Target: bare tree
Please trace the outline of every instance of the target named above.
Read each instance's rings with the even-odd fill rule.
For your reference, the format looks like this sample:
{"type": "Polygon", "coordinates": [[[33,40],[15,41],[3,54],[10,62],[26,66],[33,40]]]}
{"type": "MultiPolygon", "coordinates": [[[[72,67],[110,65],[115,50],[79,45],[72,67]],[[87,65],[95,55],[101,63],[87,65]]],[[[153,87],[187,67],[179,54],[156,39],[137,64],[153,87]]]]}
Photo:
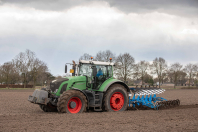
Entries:
{"type": "Polygon", "coordinates": [[[159,58],[155,58],[153,61],[153,65],[152,63],[151,68],[153,74],[157,74],[158,79],[159,83],[159,87],[160,89],[160,85],[162,81],[164,74],[166,74],[167,69],[167,65],[165,59],[164,59],[160,57],[159,58]]]}
{"type": "Polygon", "coordinates": [[[20,80],[20,73],[17,67],[16,66],[15,62],[16,61],[12,60],[12,66],[13,64],[12,69],[12,73],[10,77],[10,84],[14,84],[19,82],[20,80]]]}
{"type": "Polygon", "coordinates": [[[31,66],[33,62],[36,57],[35,58],[35,53],[27,49],[26,52],[21,52],[17,55],[15,59],[16,65],[16,66],[19,70],[22,75],[23,73],[24,81],[24,88],[26,87],[27,75],[30,70],[31,72],[31,66]]]}
{"type": "Polygon", "coordinates": [[[42,61],[37,58],[34,60],[33,61],[33,62],[31,66],[31,73],[33,80],[33,86],[35,87],[37,80],[39,77],[40,76],[49,70],[48,69],[48,68],[46,64],[42,61]]]}
{"type": "Polygon", "coordinates": [[[116,63],[115,71],[115,75],[119,78],[124,78],[122,79],[126,82],[128,78],[130,78],[132,75],[132,73],[134,66],[135,61],[133,57],[128,53],[123,53],[125,54],[121,54],[117,57],[116,61],[115,65],[116,63]]]}
{"type": "Polygon", "coordinates": [[[154,83],[153,76],[152,76],[146,72],[144,76],[144,81],[143,79],[144,82],[150,84],[148,85],[153,85],[154,83]]]}
{"type": "Polygon", "coordinates": [[[146,74],[147,69],[148,71],[149,66],[149,62],[148,62],[144,60],[145,61],[141,61],[135,65],[134,69],[135,73],[136,76],[140,77],[142,81],[142,85],[143,85],[144,77],[146,74]]]}
{"type": "Polygon", "coordinates": [[[3,81],[3,76],[2,69],[2,65],[0,65],[0,82],[2,85],[3,81]]]}
{"type": "Polygon", "coordinates": [[[198,73],[196,73],[196,77],[194,83],[197,88],[198,86],[198,82],[197,77],[198,79],[198,73]]]}
{"type": "Polygon", "coordinates": [[[99,51],[96,55],[96,57],[94,57],[94,60],[99,61],[103,61],[103,57],[104,55],[102,51],[99,51]]]}
{"type": "Polygon", "coordinates": [[[190,63],[186,65],[184,69],[185,73],[186,72],[188,78],[189,84],[188,82],[189,87],[192,80],[192,78],[196,75],[197,67],[196,65],[190,63]]]}
{"type": "Polygon", "coordinates": [[[44,77],[43,81],[47,84],[45,85],[49,85],[51,81],[55,79],[55,77],[49,72],[44,72],[46,73],[42,73],[46,75],[41,77],[44,77]]]}
{"type": "Polygon", "coordinates": [[[83,60],[90,60],[92,58],[90,57],[94,57],[86,53],[85,53],[78,59],[83,60]]]}
{"type": "Polygon", "coordinates": [[[33,81],[33,84],[35,88],[36,82],[42,82],[42,86],[44,81],[45,80],[43,80],[45,75],[45,74],[48,70],[47,64],[37,58],[36,57],[35,53],[27,49],[25,52],[22,52],[17,55],[15,59],[16,66],[20,73],[23,77],[24,87],[26,87],[26,85],[29,81],[33,81]]]}
{"type": "Polygon", "coordinates": [[[14,68],[14,64],[11,62],[7,62],[3,64],[1,68],[1,72],[2,76],[1,74],[3,80],[4,80],[7,85],[10,83],[11,77],[14,73],[13,68],[14,68]]]}
{"type": "Polygon", "coordinates": [[[115,62],[116,55],[109,50],[105,50],[107,51],[99,51],[96,55],[95,59],[94,60],[98,61],[109,62],[111,57],[113,62],[114,61],[115,62]]]}
{"type": "Polygon", "coordinates": [[[169,69],[167,72],[167,77],[169,82],[173,83],[174,82],[174,78],[173,71],[172,73],[169,69]]]}
{"type": "Polygon", "coordinates": [[[186,76],[187,76],[186,72],[182,71],[181,72],[179,76],[179,81],[182,85],[182,86],[186,83],[187,79],[186,76]]]}
{"type": "Polygon", "coordinates": [[[41,61],[40,66],[38,69],[38,75],[37,80],[39,80],[41,82],[42,86],[43,86],[46,81],[47,83],[47,74],[46,74],[48,71],[47,63],[46,65],[45,63],[41,61]]]}
{"type": "Polygon", "coordinates": [[[175,63],[171,65],[170,70],[172,72],[174,80],[174,87],[175,89],[175,85],[176,87],[178,82],[181,72],[182,74],[182,68],[183,66],[179,63],[175,63]]]}
{"type": "Polygon", "coordinates": [[[167,71],[163,73],[162,74],[162,81],[161,79],[162,85],[167,79],[166,80],[167,76],[167,71]]]}
{"type": "Polygon", "coordinates": [[[154,83],[157,83],[159,81],[158,77],[157,77],[153,79],[154,83]]]}

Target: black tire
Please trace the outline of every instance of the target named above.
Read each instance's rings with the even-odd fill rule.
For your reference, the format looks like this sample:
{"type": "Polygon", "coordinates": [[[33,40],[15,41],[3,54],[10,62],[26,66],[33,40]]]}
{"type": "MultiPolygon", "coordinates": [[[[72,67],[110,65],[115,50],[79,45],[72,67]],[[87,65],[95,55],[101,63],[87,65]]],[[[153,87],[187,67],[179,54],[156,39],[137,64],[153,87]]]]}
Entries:
{"type": "MultiPolygon", "coordinates": [[[[45,105],[39,104],[39,107],[45,112],[57,112],[58,111],[56,106],[54,106],[48,103],[49,104],[45,105]]],[[[47,88],[42,88],[40,89],[45,91],[46,89],[47,88]]]]}
{"type": "Polygon", "coordinates": [[[63,95],[62,93],[59,99],[58,98],[57,108],[60,113],[81,113],[86,111],[87,107],[87,100],[85,96],[82,92],[75,90],[69,90],[64,92],[63,91],[63,95]],[[75,104],[77,104],[73,107],[75,108],[71,108],[69,105],[70,101],[71,102],[75,102],[75,104]],[[77,109],[75,112],[76,107],[77,109]],[[75,100],[73,101],[73,98],[75,100]],[[75,101],[78,101],[76,102],[75,101]]]}
{"type": "Polygon", "coordinates": [[[54,106],[49,104],[45,105],[41,105],[40,103],[39,107],[45,112],[57,112],[57,110],[58,112],[57,107],[54,106]]]}
{"type": "Polygon", "coordinates": [[[129,100],[128,97],[127,91],[125,87],[119,84],[115,84],[111,86],[110,87],[106,92],[104,96],[103,103],[103,111],[109,111],[107,112],[114,111],[125,111],[127,109],[129,100]],[[122,94],[123,99],[124,98],[123,102],[125,103],[122,103],[122,107],[121,107],[117,109],[118,108],[113,109],[112,104],[110,102],[111,98],[112,100],[112,95],[116,95],[114,94],[117,93],[122,94]]]}

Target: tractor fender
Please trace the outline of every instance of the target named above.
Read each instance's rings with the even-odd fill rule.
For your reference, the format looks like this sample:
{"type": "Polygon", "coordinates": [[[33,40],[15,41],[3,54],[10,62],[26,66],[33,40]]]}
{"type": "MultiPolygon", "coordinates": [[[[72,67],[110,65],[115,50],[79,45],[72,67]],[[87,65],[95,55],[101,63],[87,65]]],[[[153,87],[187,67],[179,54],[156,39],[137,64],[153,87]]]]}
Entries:
{"type": "Polygon", "coordinates": [[[87,101],[87,106],[89,110],[89,99],[86,93],[83,91],[77,88],[71,87],[69,87],[73,90],[77,90],[83,93],[86,97],[87,101]]]}
{"type": "Polygon", "coordinates": [[[104,92],[106,92],[109,87],[114,84],[118,84],[122,85],[126,88],[127,92],[130,92],[130,90],[128,86],[123,82],[119,80],[114,80],[116,81],[113,81],[106,85],[104,89],[104,92]]]}

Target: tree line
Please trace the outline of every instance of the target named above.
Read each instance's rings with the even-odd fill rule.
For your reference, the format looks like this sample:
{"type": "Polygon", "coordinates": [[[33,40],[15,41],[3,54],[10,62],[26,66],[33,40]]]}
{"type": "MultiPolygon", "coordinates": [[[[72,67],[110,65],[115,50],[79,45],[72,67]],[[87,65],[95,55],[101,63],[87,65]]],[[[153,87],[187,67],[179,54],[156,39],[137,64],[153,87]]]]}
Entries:
{"type": "MultiPolygon", "coordinates": [[[[109,62],[111,57],[115,64],[114,73],[114,77],[125,82],[129,85],[132,85],[135,80],[141,80],[142,84],[145,83],[152,85],[157,82],[160,84],[167,82],[174,83],[176,87],[179,84],[185,84],[187,81],[189,86],[193,83],[198,86],[197,76],[198,78],[198,65],[190,63],[184,66],[178,62],[168,65],[166,60],[161,57],[157,57],[151,62],[144,60],[140,61],[136,63],[134,57],[129,53],[122,53],[117,56],[116,54],[109,50],[104,51],[100,51],[95,54],[97,55],[92,55],[85,53],[78,59],[83,60],[89,60],[92,56],[94,61],[98,61],[109,62]]],[[[0,66],[0,84],[10,84],[23,83],[24,87],[28,84],[32,84],[33,86],[40,85],[49,84],[53,79],[57,78],[61,78],[63,76],[59,76],[55,77],[49,71],[47,64],[36,57],[35,53],[27,49],[25,52],[21,52],[11,61],[5,63],[0,66]]],[[[68,74],[66,74],[65,76],[71,76],[68,74]]]]}
{"type": "Polygon", "coordinates": [[[21,52],[11,61],[6,62],[2,65],[0,65],[0,84],[15,84],[21,82],[23,83],[24,87],[25,88],[27,84],[32,84],[34,88],[36,84],[43,85],[45,84],[43,83],[48,83],[48,85],[50,81],[55,78],[49,71],[47,64],[36,57],[35,53],[27,49],[25,52],[21,52]]]}
{"type": "Polygon", "coordinates": [[[154,82],[158,82],[160,84],[167,82],[174,83],[174,87],[178,85],[178,83],[183,84],[187,83],[189,86],[193,84],[197,85],[198,83],[197,79],[198,75],[198,65],[196,64],[192,64],[190,63],[184,66],[178,62],[176,62],[170,65],[168,65],[166,60],[165,59],[161,57],[156,57],[150,64],[149,62],[145,60],[135,63],[135,60],[133,56],[129,53],[119,54],[117,57],[112,51],[108,50],[104,51],[100,51],[93,56],[85,52],[79,59],[82,60],[90,60],[91,57],[94,57],[95,62],[96,61],[101,61],[106,62],[110,61],[109,58],[112,58],[115,65],[114,72],[115,78],[117,78],[125,82],[132,82],[135,80],[141,80],[142,84],[144,82],[152,85],[154,82]]]}

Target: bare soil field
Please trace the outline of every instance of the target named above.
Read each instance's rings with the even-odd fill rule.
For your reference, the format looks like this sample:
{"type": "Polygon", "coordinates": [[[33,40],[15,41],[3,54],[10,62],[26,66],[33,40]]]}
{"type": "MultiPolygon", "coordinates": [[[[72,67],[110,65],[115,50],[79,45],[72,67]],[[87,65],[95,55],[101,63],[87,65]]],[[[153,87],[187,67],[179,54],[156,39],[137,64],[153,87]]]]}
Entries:
{"type": "Polygon", "coordinates": [[[70,114],[50,113],[46,113],[41,110],[38,105],[30,103],[27,100],[28,96],[32,94],[34,90],[0,90],[0,132],[21,132],[26,131],[30,132],[35,131],[44,131],[48,132],[53,131],[79,131],[77,132],[86,131],[115,131],[113,132],[122,131],[143,131],[148,132],[152,131],[163,132],[179,132],[183,131],[188,132],[198,132],[198,89],[178,89],[176,90],[166,90],[165,93],[158,95],[170,100],[173,99],[180,99],[181,105],[178,107],[162,110],[154,111],[156,110],[137,110],[129,109],[123,112],[87,112],[79,114],[70,114]]]}

